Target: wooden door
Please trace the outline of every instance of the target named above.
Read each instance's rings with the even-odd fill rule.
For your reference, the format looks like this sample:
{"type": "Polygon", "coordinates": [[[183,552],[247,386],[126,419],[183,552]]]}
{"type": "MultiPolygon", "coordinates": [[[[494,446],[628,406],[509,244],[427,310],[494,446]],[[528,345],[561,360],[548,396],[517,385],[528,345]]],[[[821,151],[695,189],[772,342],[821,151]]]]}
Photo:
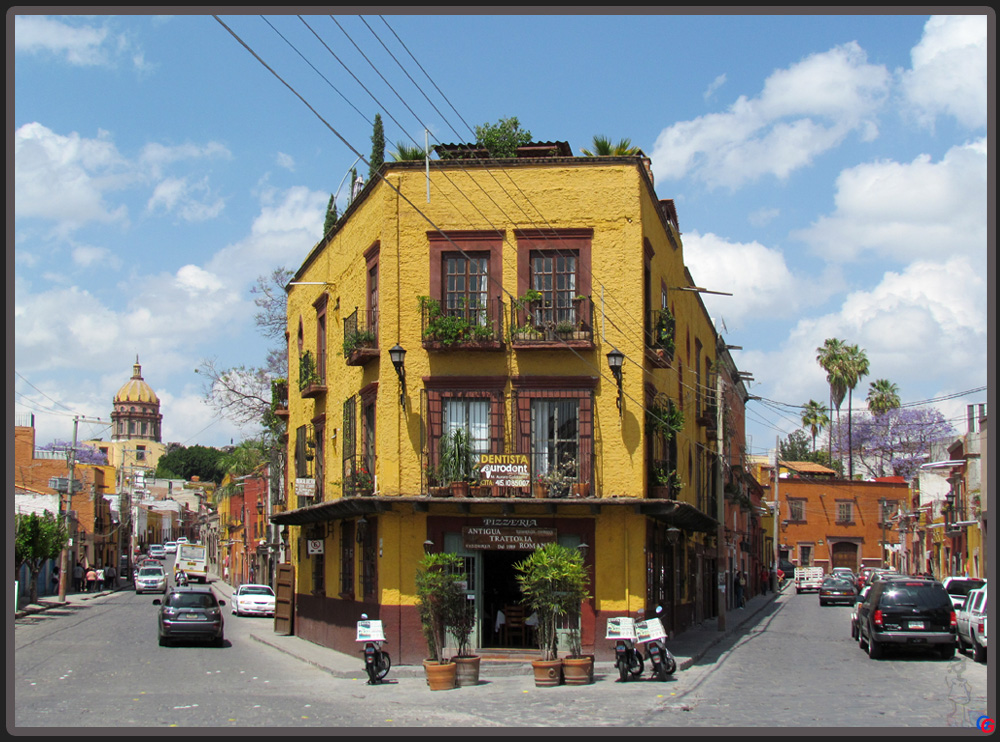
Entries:
{"type": "Polygon", "coordinates": [[[275,633],[283,635],[294,635],[294,598],[295,578],[294,565],[286,563],[277,565],[275,581],[276,602],[274,624],[275,633]]]}

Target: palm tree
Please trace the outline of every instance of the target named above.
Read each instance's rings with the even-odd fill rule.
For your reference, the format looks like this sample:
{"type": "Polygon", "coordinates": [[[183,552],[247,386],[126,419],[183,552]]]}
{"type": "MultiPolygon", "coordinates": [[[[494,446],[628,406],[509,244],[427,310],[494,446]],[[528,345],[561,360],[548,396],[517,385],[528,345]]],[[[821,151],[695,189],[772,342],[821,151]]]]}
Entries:
{"type": "Polygon", "coordinates": [[[414,146],[408,145],[403,142],[397,142],[395,151],[391,152],[391,156],[395,162],[423,160],[425,156],[424,150],[418,146],[414,146]]]}
{"type": "Polygon", "coordinates": [[[899,408],[901,404],[897,385],[886,379],[879,379],[870,383],[867,398],[868,410],[874,415],[879,416],[893,409],[899,408]]]}
{"type": "MultiPolygon", "coordinates": [[[[840,408],[847,391],[843,376],[841,365],[846,347],[846,342],[835,338],[828,338],[821,347],[817,348],[817,362],[827,373],[827,378],[830,389],[830,409],[835,407],[837,411],[837,426],[839,431],[839,416],[840,408]]],[[[829,455],[832,463],[832,442],[833,438],[832,434],[829,438],[829,455]]]]}
{"type": "Polygon", "coordinates": [[[851,345],[846,348],[841,364],[843,369],[843,377],[848,393],[848,437],[849,459],[849,479],[853,479],[853,453],[852,430],[852,394],[860,379],[869,374],[869,362],[864,350],[857,345],[851,345]]]}
{"type": "Polygon", "coordinates": [[[583,155],[588,157],[609,156],[630,156],[638,154],[640,149],[632,145],[629,138],[622,138],[617,144],[613,144],[609,138],[601,135],[595,135],[593,139],[593,150],[583,149],[581,151],[583,155]]]}
{"type": "Polygon", "coordinates": [[[815,400],[811,400],[804,405],[801,417],[803,427],[808,427],[811,433],[814,453],[816,449],[816,438],[819,432],[828,425],[830,421],[827,412],[827,408],[815,400]]]}

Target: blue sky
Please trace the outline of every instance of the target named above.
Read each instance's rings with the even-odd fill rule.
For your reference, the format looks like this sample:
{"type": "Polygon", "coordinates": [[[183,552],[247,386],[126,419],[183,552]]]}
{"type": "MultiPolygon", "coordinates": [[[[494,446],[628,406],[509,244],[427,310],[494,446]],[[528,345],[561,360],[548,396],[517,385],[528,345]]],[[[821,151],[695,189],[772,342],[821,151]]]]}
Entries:
{"type": "MultiPolygon", "coordinates": [[[[748,421],[751,453],[764,453],[800,423],[794,405],[828,398],[825,376],[815,362],[815,349],[833,335],[866,349],[872,371],[855,392],[859,410],[870,381],[885,377],[898,384],[904,404],[951,396],[987,385],[987,185],[987,16],[913,16],[464,15],[306,16],[221,15],[222,20],[309,102],[359,153],[370,154],[371,119],[380,111],[388,143],[422,141],[425,125],[435,142],[469,141],[472,126],[515,115],[537,140],[568,141],[576,154],[597,134],[630,139],[651,157],[658,196],[675,199],[687,262],[697,285],[734,295],[704,297],[741,369],[754,375],[748,421]],[[420,84],[432,106],[399,67],[420,84]]],[[[7,17],[14,30],[14,156],[13,241],[15,413],[35,413],[39,442],[71,436],[73,414],[109,419],[112,396],[128,378],[136,354],[162,402],[164,440],[220,446],[250,433],[217,418],[204,402],[196,366],[213,357],[222,367],[263,363],[267,342],[254,330],[251,285],[278,265],[296,269],[320,235],[327,201],[357,156],[211,16],[31,16],[7,17]]],[[[986,402],[985,389],[936,403],[962,432],[965,404],[986,402]]],[[[99,425],[84,425],[81,437],[110,435],[99,425]]]]}

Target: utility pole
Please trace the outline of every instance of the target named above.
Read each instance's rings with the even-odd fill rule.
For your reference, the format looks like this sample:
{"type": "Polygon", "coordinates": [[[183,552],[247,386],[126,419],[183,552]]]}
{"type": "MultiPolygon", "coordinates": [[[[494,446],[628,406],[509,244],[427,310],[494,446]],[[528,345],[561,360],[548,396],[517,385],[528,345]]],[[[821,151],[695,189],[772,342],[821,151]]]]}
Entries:
{"type": "Polygon", "coordinates": [[[882,535],[880,544],[881,562],[881,567],[885,567],[886,534],[886,498],[882,497],[879,501],[880,509],[880,522],[882,531],[882,535]]]}
{"type": "Polygon", "coordinates": [[[772,514],[773,526],[773,556],[772,573],[774,581],[773,588],[777,592],[777,573],[779,561],[779,535],[780,501],[778,492],[780,475],[779,464],[779,440],[776,436],[776,442],[774,464],[773,472],[774,476],[773,497],[774,497],[772,514]]]}
{"type": "Polygon", "coordinates": [[[726,571],[724,567],[726,563],[725,540],[725,509],[723,483],[723,420],[722,369],[720,363],[716,373],[716,458],[715,471],[716,512],[718,524],[717,542],[718,546],[717,551],[718,555],[717,574],[718,630],[725,631],[726,627],[726,571]]]}

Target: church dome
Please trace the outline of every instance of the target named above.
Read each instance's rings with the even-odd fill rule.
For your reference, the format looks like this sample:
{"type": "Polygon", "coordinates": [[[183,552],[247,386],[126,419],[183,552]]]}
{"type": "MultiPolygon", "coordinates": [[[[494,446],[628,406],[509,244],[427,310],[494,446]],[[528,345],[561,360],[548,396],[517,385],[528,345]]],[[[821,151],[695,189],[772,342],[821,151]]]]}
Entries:
{"type": "Polygon", "coordinates": [[[141,367],[137,358],[133,368],[133,374],[130,380],[121,387],[114,398],[114,403],[138,403],[159,405],[159,401],[157,396],[153,390],[143,379],[141,372],[141,367]]]}

